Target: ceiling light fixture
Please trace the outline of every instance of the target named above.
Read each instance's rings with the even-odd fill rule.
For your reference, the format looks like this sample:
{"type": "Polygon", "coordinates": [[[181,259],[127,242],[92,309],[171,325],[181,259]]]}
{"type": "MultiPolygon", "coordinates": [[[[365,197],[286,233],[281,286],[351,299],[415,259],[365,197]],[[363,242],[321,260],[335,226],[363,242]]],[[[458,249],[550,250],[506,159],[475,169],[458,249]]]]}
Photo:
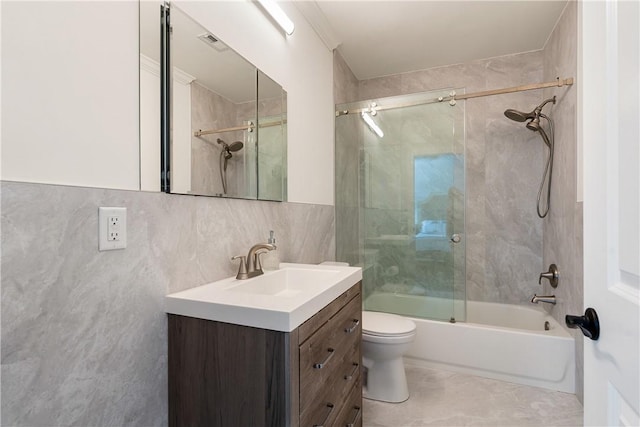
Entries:
{"type": "Polygon", "coordinates": [[[374,121],[370,114],[366,112],[362,112],[361,115],[363,119],[365,122],[374,133],[378,135],[381,139],[384,135],[383,131],[380,128],[374,121]]]}
{"type": "Polygon", "coordinates": [[[291,20],[274,0],[257,0],[264,10],[268,12],[271,17],[277,22],[280,27],[284,30],[287,35],[291,35],[294,31],[295,27],[293,22],[291,20]]]}

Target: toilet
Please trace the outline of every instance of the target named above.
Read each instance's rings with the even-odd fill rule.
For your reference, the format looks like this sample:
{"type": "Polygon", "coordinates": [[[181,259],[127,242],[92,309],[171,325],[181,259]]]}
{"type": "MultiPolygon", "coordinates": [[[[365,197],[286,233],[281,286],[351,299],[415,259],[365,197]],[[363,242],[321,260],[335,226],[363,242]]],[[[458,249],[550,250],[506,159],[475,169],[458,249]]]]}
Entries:
{"type": "MultiPolygon", "coordinates": [[[[403,356],[409,348],[414,339],[416,332],[416,326],[414,322],[402,316],[387,313],[368,311],[362,311],[362,356],[366,374],[363,390],[363,397],[368,399],[394,403],[404,402],[409,398],[409,394],[403,360],[403,356]]],[[[325,261],[320,265],[327,265],[350,266],[343,262],[325,261]]]]}
{"type": "Polygon", "coordinates": [[[414,322],[406,318],[397,315],[379,312],[363,311],[362,316],[362,344],[363,364],[367,371],[363,396],[368,399],[396,403],[403,402],[409,398],[409,394],[402,356],[406,353],[414,339],[416,332],[416,326],[414,322]]]}

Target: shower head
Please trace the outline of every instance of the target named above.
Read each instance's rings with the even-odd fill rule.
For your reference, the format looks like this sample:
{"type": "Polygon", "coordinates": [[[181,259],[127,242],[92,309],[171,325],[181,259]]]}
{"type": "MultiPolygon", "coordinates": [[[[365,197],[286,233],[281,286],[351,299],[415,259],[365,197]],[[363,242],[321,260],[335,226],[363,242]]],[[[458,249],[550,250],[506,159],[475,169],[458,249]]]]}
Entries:
{"type": "Polygon", "coordinates": [[[218,137],[217,142],[217,143],[223,146],[223,148],[227,153],[234,152],[241,150],[243,147],[243,143],[240,141],[236,141],[230,144],[228,144],[223,140],[219,138],[218,137]]]}
{"type": "Polygon", "coordinates": [[[546,100],[535,108],[532,112],[528,113],[524,113],[513,109],[507,109],[504,113],[505,116],[510,119],[519,122],[524,122],[530,119],[530,121],[526,126],[529,130],[538,131],[540,128],[539,118],[540,118],[542,109],[547,103],[552,102],[555,104],[556,100],[555,96],[546,100]]]}
{"type": "Polygon", "coordinates": [[[510,119],[519,122],[524,122],[527,120],[533,119],[535,117],[533,112],[529,113],[525,113],[512,109],[507,109],[504,113],[505,116],[510,119]]]}
{"type": "Polygon", "coordinates": [[[243,147],[243,143],[240,141],[236,141],[227,146],[227,150],[231,152],[236,152],[242,149],[243,147]]]}
{"type": "Polygon", "coordinates": [[[538,131],[541,129],[540,124],[540,117],[538,116],[536,116],[532,119],[526,124],[526,128],[531,130],[534,131],[538,131]]]}

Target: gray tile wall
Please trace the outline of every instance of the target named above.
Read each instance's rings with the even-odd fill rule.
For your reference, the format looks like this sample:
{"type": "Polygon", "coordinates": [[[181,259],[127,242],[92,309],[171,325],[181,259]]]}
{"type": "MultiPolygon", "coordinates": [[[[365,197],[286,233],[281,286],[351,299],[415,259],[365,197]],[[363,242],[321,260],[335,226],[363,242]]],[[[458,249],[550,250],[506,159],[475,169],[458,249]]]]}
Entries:
{"type": "Polygon", "coordinates": [[[228,259],[233,255],[245,253],[252,244],[266,240],[270,229],[275,229],[281,260],[308,263],[334,259],[334,215],[332,206],[265,202],[7,182],[1,182],[2,217],[1,222],[1,322],[2,425],[21,426],[81,425],[86,426],[122,425],[159,426],[167,424],[167,361],[166,318],[163,308],[163,295],[234,275],[237,267],[228,259]],[[99,206],[127,206],[128,246],[125,250],[102,252],[97,251],[97,214],[99,206]]]}
{"type": "MultiPolygon", "coordinates": [[[[551,201],[551,207],[548,218],[544,222],[543,260],[545,266],[556,262],[560,273],[559,287],[554,289],[545,281],[543,290],[544,294],[556,294],[558,305],[546,307],[562,325],[566,314],[582,314],[584,310],[583,305],[582,202],[578,202],[577,189],[577,150],[576,117],[577,89],[575,85],[561,90],[545,90],[545,96],[557,95],[557,102],[550,111],[555,125],[555,154],[551,201]]],[[[570,0],[544,50],[544,78],[551,81],[557,78],[577,77],[577,2],[570,0]]],[[[569,330],[576,339],[576,393],[579,399],[583,399],[583,335],[577,330],[569,330]]]]}
{"type": "MultiPolygon", "coordinates": [[[[336,183],[335,202],[336,224],[336,259],[355,265],[359,264],[363,261],[359,255],[361,247],[360,237],[359,180],[361,127],[353,121],[341,122],[336,121],[335,154],[335,169],[336,183]]],[[[342,104],[354,101],[358,98],[358,81],[338,51],[334,52],[334,99],[336,104],[342,104]]]]}
{"type": "MultiPolygon", "coordinates": [[[[567,88],[558,88],[475,99],[466,101],[467,184],[466,228],[467,234],[467,295],[468,299],[527,304],[533,294],[556,294],[558,305],[546,308],[563,325],[565,314],[579,314],[583,313],[582,202],[577,202],[577,187],[576,86],[567,88]],[[557,95],[558,102],[553,108],[545,107],[554,119],[556,140],[554,173],[550,214],[545,220],[539,219],[535,212],[537,190],[542,175],[546,151],[538,136],[525,129],[523,125],[506,120],[502,112],[508,108],[529,111],[544,99],[557,95]],[[551,263],[558,264],[561,276],[560,286],[553,290],[546,281],[543,287],[537,286],[537,277],[551,263]]],[[[355,99],[344,79],[336,87],[336,101],[345,102],[406,94],[450,87],[465,87],[467,92],[471,92],[577,76],[577,2],[570,0],[544,50],[389,76],[359,82],[359,93],[355,99]]],[[[583,400],[583,337],[578,331],[570,330],[576,339],[576,395],[583,400]]],[[[336,68],[344,75],[346,64],[340,62],[336,68]]]]}
{"type": "MultiPolygon", "coordinates": [[[[535,91],[459,101],[459,105],[465,108],[467,184],[466,191],[466,254],[467,299],[526,305],[538,288],[537,279],[542,267],[542,221],[536,215],[535,204],[539,181],[543,170],[543,145],[538,136],[520,124],[506,119],[503,114],[505,109],[512,108],[529,111],[542,100],[542,93],[535,91]]],[[[542,51],[537,51],[418,71],[361,81],[359,87],[359,99],[371,99],[448,88],[465,88],[466,93],[538,82],[543,80],[542,51]]]]}
{"type": "MultiPolygon", "coordinates": [[[[191,134],[191,189],[193,194],[208,195],[223,194],[223,189],[220,174],[220,166],[219,157],[223,147],[216,142],[219,137],[229,143],[239,140],[244,142],[244,133],[241,131],[225,132],[197,137],[191,134]]],[[[242,121],[237,118],[239,106],[194,81],[191,85],[191,129],[210,130],[242,126],[242,121]]],[[[244,164],[243,160],[246,150],[242,150],[233,154],[233,158],[229,162],[229,166],[227,170],[227,195],[239,197],[246,195],[244,179],[244,164]]],[[[256,114],[245,116],[245,120],[256,114]]]]}

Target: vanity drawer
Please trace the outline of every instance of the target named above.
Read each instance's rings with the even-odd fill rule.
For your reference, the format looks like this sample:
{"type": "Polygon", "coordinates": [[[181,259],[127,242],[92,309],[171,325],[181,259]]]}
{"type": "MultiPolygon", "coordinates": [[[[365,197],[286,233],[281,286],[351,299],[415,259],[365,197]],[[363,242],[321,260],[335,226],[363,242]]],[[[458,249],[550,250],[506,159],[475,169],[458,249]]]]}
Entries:
{"type": "Polygon", "coordinates": [[[360,380],[358,379],[343,407],[336,419],[334,425],[337,427],[362,427],[363,423],[362,401],[362,397],[360,384],[360,380]]]}
{"type": "Polygon", "coordinates": [[[349,352],[339,362],[335,364],[335,368],[330,376],[323,383],[321,379],[314,383],[301,384],[300,392],[301,426],[321,425],[329,411],[325,409],[328,405],[335,407],[333,416],[337,415],[348,398],[349,395],[355,388],[361,396],[360,378],[361,374],[360,351],[355,346],[350,348],[349,352]]]}
{"type": "Polygon", "coordinates": [[[321,328],[299,347],[300,375],[300,403],[301,425],[319,425],[325,420],[321,416],[329,413],[330,405],[334,405],[333,416],[336,416],[343,405],[347,396],[360,377],[361,357],[360,353],[361,331],[361,298],[354,298],[324,324],[321,328]]]}
{"type": "Polygon", "coordinates": [[[298,327],[299,339],[299,343],[303,343],[305,341],[326,323],[331,318],[337,313],[351,300],[361,293],[361,282],[359,282],[353,286],[301,325],[298,327]]]}

